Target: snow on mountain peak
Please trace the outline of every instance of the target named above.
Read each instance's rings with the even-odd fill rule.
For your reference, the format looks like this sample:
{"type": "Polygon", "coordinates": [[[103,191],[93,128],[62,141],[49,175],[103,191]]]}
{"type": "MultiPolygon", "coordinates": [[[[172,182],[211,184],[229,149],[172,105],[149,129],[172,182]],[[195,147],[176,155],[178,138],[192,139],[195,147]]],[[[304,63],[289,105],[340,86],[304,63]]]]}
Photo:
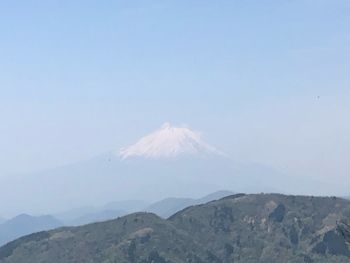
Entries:
{"type": "Polygon", "coordinates": [[[169,123],[164,123],[160,129],[142,138],[134,144],[126,148],[122,148],[119,153],[119,156],[123,159],[131,157],[141,157],[157,159],[158,158],[169,158],[178,156],[184,154],[191,154],[191,155],[203,153],[207,153],[222,154],[222,153],[203,141],[200,134],[186,127],[177,127],[173,126],[169,123]]]}

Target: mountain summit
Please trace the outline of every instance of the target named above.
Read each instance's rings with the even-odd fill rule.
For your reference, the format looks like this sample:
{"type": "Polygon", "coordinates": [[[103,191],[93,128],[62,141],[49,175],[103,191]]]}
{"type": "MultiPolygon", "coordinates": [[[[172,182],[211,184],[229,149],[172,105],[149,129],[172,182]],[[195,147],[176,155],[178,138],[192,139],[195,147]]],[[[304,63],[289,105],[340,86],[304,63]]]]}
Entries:
{"type": "Polygon", "coordinates": [[[202,140],[200,134],[187,127],[179,126],[175,127],[169,124],[164,124],[160,129],[142,138],[134,144],[118,152],[110,151],[88,160],[25,176],[12,176],[2,180],[0,185],[0,206],[2,210],[13,211],[12,203],[16,203],[16,209],[13,213],[18,213],[30,207],[34,208],[31,213],[51,212],[46,210],[50,207],[55,207],[55,210],[66,210],[70,208],[105,203],[115,200],[137,199],[142,200],[156,200],[163,199],[169,196],[182,197],[190,196],[195,197],[203,196],[218,189],[231,189],[237,192],[243,192],[254,193],[258,192],[311,193],[315,195],[333,193],[329,186],[306,177],[294,176],[288,176],[268,166],[254,163],[241,163],[220,152],[202,140]],[[12,189],[15,185],[17,190],[10,193],[1,191],[1,189],[12,189]],[[31,198],[24,198],[18,195],[18,191],[31,198]]]}
{"type": "Polygon", "coordinates": [[[186,155],[207,154],[217,154],[222,155],[222,153],[202,140],[200,134],[186,127],[177,127],[173,126],[169,123],[164,123],[160,129],[150,134],[143,137],[134,144],[120,150],[119,155],[122,159],[133,157],[141,157],[157,159],[162,158],[171,158],[186,154],[186,155]]]}

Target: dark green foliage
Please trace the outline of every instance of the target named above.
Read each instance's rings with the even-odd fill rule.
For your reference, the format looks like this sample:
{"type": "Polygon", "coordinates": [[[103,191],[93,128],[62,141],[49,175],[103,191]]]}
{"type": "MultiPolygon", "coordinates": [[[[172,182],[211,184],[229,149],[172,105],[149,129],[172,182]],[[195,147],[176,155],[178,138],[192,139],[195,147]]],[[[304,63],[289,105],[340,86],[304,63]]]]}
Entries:
{"type": "MultiPolygon", "coordinates": [[[[269,219],[273,220],[277,222],[282,222],[285,215],[286,209],[284,205],[283,204],[279,204],[275,210],[269,215],[269,219]]],[[[293,200],[294,202],[294,199],[293,200]]]]}
{"type": "Polygon", "coordinates": [[[299,241],[298,232],[297,232],[295,227],[293,224],[290,228],[289,234],[291,243],[294,245],[298,245],[299,241]]]}
{"type": "Polygon", "coordinates": [[[348,247],[347,246],[343,237],[339,235],[334,231],[330,231],[326,233],[323,239],[323,241],[326,245],[330,254],[337,255],[342,255],[350,257],[350,252],[348,247]]]}
{"type": "Polygon", "coordinates": [[[350,242],[350,220],[348,219],[342,219],[338,224],[337,230],[343,237],[347,242],[350,242]]]}
{"type": "Polygon", "coordinates": [[[136,245],[134,240],[133,239],[130,243],[130,244],[128,248],[128,253],[127,251],[128,258],[130,262],[135,262],[135,255],[136,249],[136,245]]]}
{"type": "Polygon", "coordinates": [[[149,255],[147,263],[166,263],[166,260],[162,257],[159,255],[157,251],[152,251],[149,255]]]}
{"type": "Polygon", "coordinates": [[[303,255],[303,259],[305,263],[313,263],[313,261],[309,256],[305,255],[303,255]]]}
{"type": "Polygon", "coordinates": [[[219,258],[214,254],[210,251],[208,249],[207,253],[206,262],[219,263],[223,262],[221,261],[223,260],[219,260],[221,259],[219,258]]]}
{"type": "Polygon", "coordinates": [[[313,248],[312,252],[324,255],[326,253],[327,247],[326,245],[323,241],[319,243],[313,248]]]}
{"type": "Polygon", "coordinates": [[[345,240],[343,236],[339,235],[336,231],[333,230],[328,232],[324,235],[323,240],[316,245],[313,249],[313,252],[321,254],[325,254],[327,251],[329,254],[336,255],[342,255],[348,257],[350,257],[350,252],[345,240]]]}
{"type": "Polygon", "coordinates": [[[187,208],[165,220],[149,213],[136,213],[115,220],[73,228],[65,228],[36,234],[19,239],[0,248],[0,263],[115,263],[243,263],[278,263],[282,262],[299,263],[350,263],[349,241],[350,237],[350,226],[348,217],[350,202],[339,198],[288,196],[273,194],[261,194],[259,195],[236,195],[202,205],[187,208]]]}
{"type": "Polygon", "coordinates": [[[227,243],[225,245],[225,255],[227,256],[231,256],[233,254],[234,250],[234,248],[231,244],[227,243]]]}
{"type": "Polygon", "coordinates": [[[49,233],[44,231],[42,232],[34,233],[24,237],[18,240],[13,241],[0,248],[0,260],[8,257],[11,256],[16,247],[22,243],[23,242],[38,242],[49,237],[49,233]]]}

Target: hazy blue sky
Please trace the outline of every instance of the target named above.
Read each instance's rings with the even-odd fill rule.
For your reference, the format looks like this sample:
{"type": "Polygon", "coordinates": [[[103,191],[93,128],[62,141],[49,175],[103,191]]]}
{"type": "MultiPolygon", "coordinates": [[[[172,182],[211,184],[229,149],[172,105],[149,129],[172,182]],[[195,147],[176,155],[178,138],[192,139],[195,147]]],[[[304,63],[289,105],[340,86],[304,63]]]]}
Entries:
{"type": "Polygon", "coordinates": [[[206,140],[241,160],[262,162],[290,172],[325,178],[343,178],[349,184],[350,126],[350,0],[279,0],[223,1],[219,0],[129,1],[73,1],[35,0],[15,1],[0,2],[0,175],[35,171],[81,160],[108,150],[124,146],[167,121],[177,124],[185,123],[202,132],[206,140]]]}

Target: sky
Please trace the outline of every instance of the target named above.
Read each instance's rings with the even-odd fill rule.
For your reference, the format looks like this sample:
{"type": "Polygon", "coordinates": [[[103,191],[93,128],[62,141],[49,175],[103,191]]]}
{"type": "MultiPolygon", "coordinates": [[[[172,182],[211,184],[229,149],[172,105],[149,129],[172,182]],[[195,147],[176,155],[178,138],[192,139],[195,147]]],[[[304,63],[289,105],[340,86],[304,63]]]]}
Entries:
{"type": "Polygon", "coordinates": [[[4,0],[0,5],[0,178],[17,174],[26,174],[88,159],[103,152],[124,147],[167,122],[180,125],[185,124],[200,132],[207,141],[239,160],[262,163],[291,173],[349,184],[350,128],[350,2],[346,0],[291,0],[211,1],[207,0],[91,1],[38,0],[14,1],[4,0]]]}

